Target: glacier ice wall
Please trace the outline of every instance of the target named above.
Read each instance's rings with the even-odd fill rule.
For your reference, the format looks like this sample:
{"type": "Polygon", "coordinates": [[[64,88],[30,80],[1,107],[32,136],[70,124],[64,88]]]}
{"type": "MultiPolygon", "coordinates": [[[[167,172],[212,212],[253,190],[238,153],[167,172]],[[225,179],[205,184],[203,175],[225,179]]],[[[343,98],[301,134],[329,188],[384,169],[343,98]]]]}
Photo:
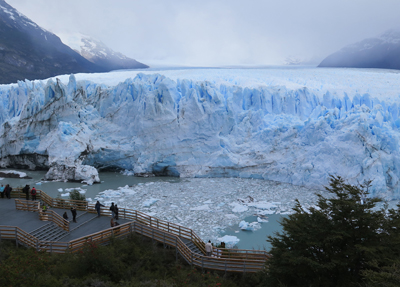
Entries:
{"type": "Polygon", "coordinates": [[[329,174],[340,175],[352,182],[373,179],[372,193],[390,199],[399,197],[400,160],[399,155],[400,102],[380,100],[369,94],[338,94],[333,90],[319,94],[309,88],[291,89],[284,86],[263,86],[252,88],[185,79],[176,81],[158,74],[138,74],[135,78],[126,80],[116,86],[111,87],[87,81],[76,81],[72,74],[67,85],[51,80],[46,83],[25,81],[11,86],[2,86],[0,90],[0,146],[1,166],[37,168],[65,167],[87,165],[102,169],[125,169],[156,174],[186,177],[237,177],[266,179],[318,188],[326,184],[329,174]]]}

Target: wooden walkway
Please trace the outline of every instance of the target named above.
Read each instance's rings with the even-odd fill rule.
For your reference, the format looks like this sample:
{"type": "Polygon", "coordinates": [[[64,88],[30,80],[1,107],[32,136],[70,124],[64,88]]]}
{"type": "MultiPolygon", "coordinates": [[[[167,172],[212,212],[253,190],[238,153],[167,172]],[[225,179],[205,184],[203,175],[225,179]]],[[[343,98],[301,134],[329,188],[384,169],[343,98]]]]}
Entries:
{"type": "Polygon", "coordinates": [[[176,254],[181,256],[188,264],[204,269],[219,270],[227,272],[256,272],[264,270],[265,263],[269,256],[266,251],[214,248],[213,257],[205,257],[205,243],[190,229],[149,216],[136,210],[120,209],[118,222],[121,224],[117,227],[110,228],[111,215],[108,207],[101,209],[102,216],[98,217],[93,205],[85,201],[79,201],[60,199],[53,199],[43,192],[39,191],[38,199],[51,207],[48,211],[42,212],[39,201],[27,201],[23,199],[25,195],[20,192],[14,192],[12,199],[0,198],[0,239],[6,239],[15,240],[17,244],[57,253],[76,252],[80,250],[89,242],[95,242],[99,244],[108,244],[112,237],[123,238],[134,232],[166,245],[176,248],[176,254]],[[71,206],[77,207],[78,212],[77,223],[72,222],[71,206]],[[63,220],[62,215],[66,210],[70,221],[63,220]]]}

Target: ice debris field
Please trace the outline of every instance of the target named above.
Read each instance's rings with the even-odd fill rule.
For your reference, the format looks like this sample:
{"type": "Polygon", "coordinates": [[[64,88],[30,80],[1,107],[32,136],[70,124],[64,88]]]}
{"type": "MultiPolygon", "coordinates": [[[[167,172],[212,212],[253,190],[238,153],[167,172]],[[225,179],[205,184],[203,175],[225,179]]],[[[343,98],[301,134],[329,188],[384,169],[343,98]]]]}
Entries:
{"type": "MultiPolygon", "coordinates": [[[[289,184],[255,179],[227,178],[189,178],[177,183],[161,182],[153,182],[122,187],[117,190],[106,190],[99,193],[97,197],[90,201],[98,200],[106,206],[110,206],[112,201],[118,205],[121,216],[124,208],[138,210],[152,216],[193,229],[203,240],[215,242],[225,241],[229,246],[238,243],[238,238],[234,236],[221,237],[221,233],[229,226],[236,226],[245,231],[257,231],[263,224],[267,224],[269,214],[285,214],[290,213],[296,197],[306,208],[315,204],[317,197],[314,190],[289,184]],[[245,222],[244,218],[250,215],[257,215],[257,222],[245,222]]],[[[318,193],[325,194],[325,190],[318,193]]]]}

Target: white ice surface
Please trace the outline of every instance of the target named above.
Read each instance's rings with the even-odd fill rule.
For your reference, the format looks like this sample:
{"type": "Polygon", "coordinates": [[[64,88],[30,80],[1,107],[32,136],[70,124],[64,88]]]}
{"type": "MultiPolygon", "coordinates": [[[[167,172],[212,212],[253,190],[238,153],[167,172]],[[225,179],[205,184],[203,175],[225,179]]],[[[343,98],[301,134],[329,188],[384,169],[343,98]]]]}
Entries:
{"type": "Polygon", "coordinates": [[[27,175],[26,173],[18,171],[12,170],[1,170],[2,173],[9,174],[14,174],[19,175],[20,178],[26,177],[27,175]]]}

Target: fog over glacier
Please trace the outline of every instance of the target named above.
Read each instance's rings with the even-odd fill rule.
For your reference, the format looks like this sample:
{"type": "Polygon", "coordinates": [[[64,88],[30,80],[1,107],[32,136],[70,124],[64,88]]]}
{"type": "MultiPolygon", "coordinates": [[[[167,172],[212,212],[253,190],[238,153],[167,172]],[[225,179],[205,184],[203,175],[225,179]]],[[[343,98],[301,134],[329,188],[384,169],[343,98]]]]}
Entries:
{"type": "Polygon", "coordinates": [[[381,70],[286,68],[263,69],[199,69],[122,72],[92,75],[78,74],[45,81],[27,81],[0,87],[0,124],[1,166],[50,169],[46,177],[50,179],[69,180],[84,180],[90,183],[99,181],[96,169],[118,169],[144,173],[185,177],[234,177],[264,179],[321,189],[327,182],[329,174],[341,175],[352,183],[373,179],[372,194],[391,199],[399,199],[399,135],[400,73],[381,70]]]}

